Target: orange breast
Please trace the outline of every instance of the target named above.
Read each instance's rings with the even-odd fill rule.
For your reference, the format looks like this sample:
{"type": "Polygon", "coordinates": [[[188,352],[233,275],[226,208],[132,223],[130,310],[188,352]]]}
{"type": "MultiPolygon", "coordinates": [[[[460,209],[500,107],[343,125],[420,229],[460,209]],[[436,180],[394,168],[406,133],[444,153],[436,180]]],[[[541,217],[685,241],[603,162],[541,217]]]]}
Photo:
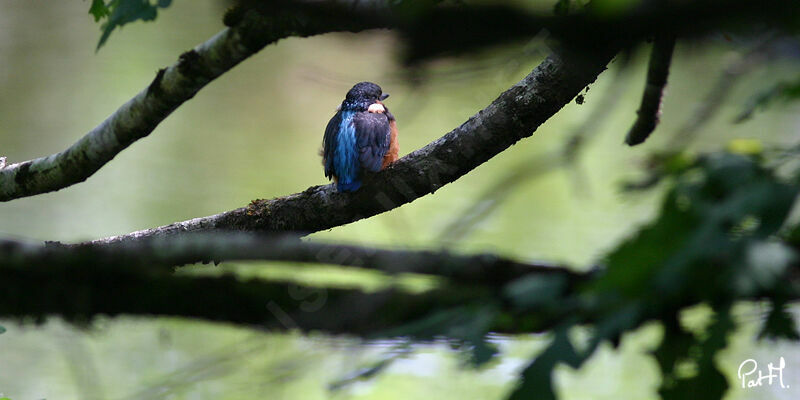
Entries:
{"type": "Polygon", "coordinates": [[[396,124],[396,120],[393,119],[389,121],[391,131],[390,140],[390,146],[382,161],[382,169],[384,169],[390,164],[398,159],[399,147],[398,136],[398,132],[396,124]]]}

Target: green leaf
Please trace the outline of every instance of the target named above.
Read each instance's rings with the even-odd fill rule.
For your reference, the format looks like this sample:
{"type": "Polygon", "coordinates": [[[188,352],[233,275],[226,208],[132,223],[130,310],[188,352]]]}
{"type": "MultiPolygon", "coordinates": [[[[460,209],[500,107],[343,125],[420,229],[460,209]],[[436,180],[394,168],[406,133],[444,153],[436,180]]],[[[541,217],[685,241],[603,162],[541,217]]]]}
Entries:
{"type": "MultiPolygon", "coordinates": [[[[116,28],[121,27],[126,24],[140,20],[145,21],[151,21],[155,20],[157,16],[158,8],[165,8],[171,5],[172,0],[158,0],[154,3],[149,0],[112,0],[105,6],[105,13],[101,9],[99,12],[102,18],[107,18],[107,21],[101,26],[102,34],[97,46],[97,49],[104,45],[110,35],[116,28]]],[[[99,0],[93,0],[93,8],[99,0]]],[[[96,19],[98,14],[94,14],[96,19]]]]}
{"type": "Polygon", "coordinates": [[[469,343],[466,349],[468,352],[468,360],[472,367],[477,368],[491,361],[499,352],[499,351],[496,345],[485,340],[485,335],[474,337],[469,343]]]}
{"type": "Polygon", "coordinates": [[[796,246],[800,244],[800,223],[786,230],[782,236],[783,239],[787,244],[796,246]]]}
{"type": "Polygon", "coordinates": [[[772,237],[783,226],[796,198],[798,188],[783,181],[772,171],[763,167],[758,157],[727,153],[715,153],[697,159],[691,167],[676,171],[676,183],[666,197],[658,218],[634,237],[624,242],[608,256],[606,275],[597,282],[594,288],[628,299],[649,297],[651,293],[660,293],[659,302],[666,307],[670,301],[694,299],[698,301],[713,299],[723,290],[734,290],[741,294],[750,289],[738,287],[741,280],[737,276],[751,275],[760,279],[750,281],[766,287],[774,281],[774,270],[759,268],[767,263],[790,260],[791,256],[785,249],[758,245],[772,237]],[[754,271],[752,265],[760,266],[754,271]]]}
{"type": "Polygon", "coordinates": [[[621,335],[627,330],[633,329],[640,323],[643,312],[642,313],[643,306],[638,302],[634,301],[624,306],[614,309],[597,322],[593,337],[587,350],[587,356],[594,352],[598,345],[605,340],[609,340],[616,348],[619,344],[621,335]]]}
{"type": "Polygon", "coordinates": [[[468,361],[470,365],[477,368],[490,361],[498,352],[497,347],[486,340],[486,336],[496,317],[498,312],[494,306],[484,306],[466,311],[471,315],[465,315],[466,318],[462,317],[460,321],[446,330],[447,336],[456,339],[460,349],[465,352],[468,361]]]}
{"type": "Polygon", "coordinates": [[[671,380],[675,369],[681,359],[687,355],[690,349],[695,344],[695,337],[680,326],[677,320],[673,316],[672,320],[668,318],[663,321],[665,333],[660,346],[652,353],[661,368],[664,379],[662,386],[667,386],[672,384],[671,380]]]}
{"type": "Polygon", "coordinates": [[[570,11],[571,5],[571,0],[559,0],[554,6],[554,13],[557,15],[561,16],[568,15],[570,11]]]}
{"type": "Polygon", "coordinates": [[[553,389],[552,376],[553,370],[560,362],[578,369],[586,358],[585,354],[580,356],[575,350],[568,337],[569,325],[555,330],[555,335],[549,346],[541,353],[524,370],[519,384],[511,394],[508,400],[525,400],[529,399],[550,400],[556,400],[555,393],[553,389]]]}
{"type": "Polygon", "coordinates": [[[730,316],[729,306],[725,305],[717,312],[715,321],[709,328],[705,340],[699,340],[682,330],[678,332],[667,328],[662,344],[656,352],[656,356],[662,369],[663,375],[662,383],[659,391],[663,400],[680,400],[691,398],[717,400],[722,398],[728,387],[727,381],[723,374],[719,371],[714,362],[715,355],[727,346],[727,337],[736,327],[730,316]]]}
{"type": "MultiPolygon", "coordinates": [[[[0,334],[2,334],[6,332],[6,328],[4,328],[1,324],[0,327],[0,334]]],[[[2,400],[1,398],[0,400],[2,400]]]]}
{"type": "Polygon", "coordinates": [[[555,15],[561,16],[565,16],[573,13],[580,12],[584,10],[591,4],[592,0],[558,0],[553,9],[555,15]]]}
{"type": "Polygon", "coordinates": [[[92,0],[92,3],[90,7],[89,12],[94,18],[95,22],[98,22],[100,19],[109,15],[110,11],[103,0],[92,0]]]}
{"type": "Polygon", "coordinates": [[[782,303],[773,301],[771,306],[771,310],[759,334],[759,339],[768,338],[773,339],[777,339],[781,338],[794,341],[800,340],[800,334],[799,334],[793,317],[782,303]]]}
{"type": "Polygon", "coordinates": [[[595,0],[589,3],[592,11],[597,15],[603,17],[611,17],[621,15],[629,12],[641,4],[641,0],[595,0]]]}

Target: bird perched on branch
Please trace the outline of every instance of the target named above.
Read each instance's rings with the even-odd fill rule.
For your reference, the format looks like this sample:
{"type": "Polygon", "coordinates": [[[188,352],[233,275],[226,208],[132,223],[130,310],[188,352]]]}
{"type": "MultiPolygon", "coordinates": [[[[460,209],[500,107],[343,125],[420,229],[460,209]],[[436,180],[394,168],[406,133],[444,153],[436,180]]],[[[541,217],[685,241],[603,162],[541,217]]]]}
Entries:
{"type": "Polygon", "coordinates": [[[397,160],[399,151],[395,118],[382,102],[390,95],[382,93],[381,87],[371,82],[360,82],[353,86],[327,125],[324,136],[322,153],[325,176],[335,181],[339,192],[353,192],[360,188],[365,174],[377,172],[397,160]]]}

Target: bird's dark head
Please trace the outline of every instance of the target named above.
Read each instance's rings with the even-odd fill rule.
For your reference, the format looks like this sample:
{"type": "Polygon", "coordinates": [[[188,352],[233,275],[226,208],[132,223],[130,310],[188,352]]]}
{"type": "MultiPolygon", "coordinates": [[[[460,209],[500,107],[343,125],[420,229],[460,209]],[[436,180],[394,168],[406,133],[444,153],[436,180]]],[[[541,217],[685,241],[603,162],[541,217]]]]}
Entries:
{"type": "Polygon", "coordinates": [[[389,95],[382,93],[381,87],[376,84],[369,82],[360,82],[353,86],[353,88],[349,90],[343,103],[342,104],[342,109],[355,110],[366,110],[370,105],[383,100],[389,97],[389,95]]]}

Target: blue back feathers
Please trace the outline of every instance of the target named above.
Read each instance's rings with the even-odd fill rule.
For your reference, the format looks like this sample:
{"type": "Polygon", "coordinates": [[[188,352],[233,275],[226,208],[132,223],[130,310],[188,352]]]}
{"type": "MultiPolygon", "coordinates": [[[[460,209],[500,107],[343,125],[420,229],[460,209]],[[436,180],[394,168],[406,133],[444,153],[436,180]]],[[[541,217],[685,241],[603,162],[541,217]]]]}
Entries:
{"type": "Polygon", "coordinates": [[[359,156],[356,144],[356,131],[353,121],[354,111],[341,111],[341,119],[335,139],[335,145],[331,160],[334,172],[337,178],[337,189],[340,191],[354,191],[360,188],[361,184],[360,179],[359,156]]]}

